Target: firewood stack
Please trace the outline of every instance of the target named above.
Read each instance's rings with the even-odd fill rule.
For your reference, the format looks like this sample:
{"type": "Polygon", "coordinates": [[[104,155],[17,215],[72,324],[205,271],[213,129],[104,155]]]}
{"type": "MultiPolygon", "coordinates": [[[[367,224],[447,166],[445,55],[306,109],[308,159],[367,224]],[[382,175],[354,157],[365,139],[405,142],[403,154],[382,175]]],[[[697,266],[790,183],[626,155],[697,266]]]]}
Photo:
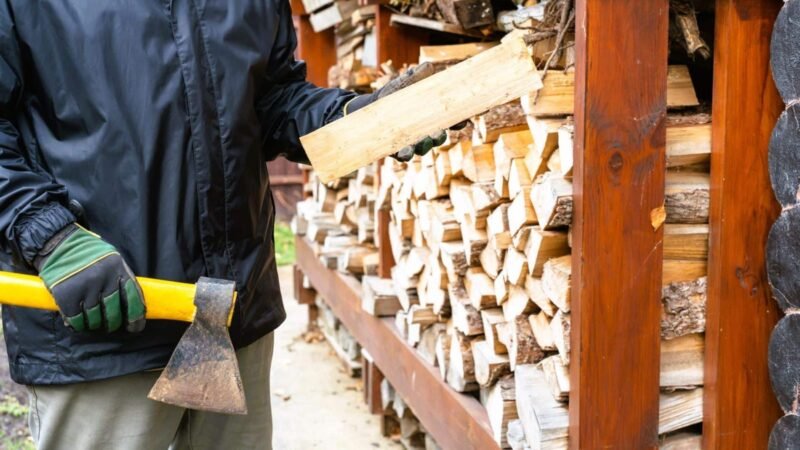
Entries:
{"type": "MultiPolygon", "coordinates": [[[[519,430],[530,448],[559,448],[567,444],[569,383],[570,281],[572,267],[569,228],[572,221],[573,72],[549,71],[541,91],[493,109],[473,119],[467,128],[450,132],[448,143],[406,164],[389,161],[382,167],[378,198],[390,198],[390,241],[396,265],[391,272],[398,300],[384,315],[395,310],[397,327],[425,359],[438,366],[444,379],[457,391],[478,393],[488,412],[496,439],[505,448],[520,442],[519,430]]],[[[697,102],[686,67],[671,67],[668,97],[666,202],[663,209],[652,212],[653,228],[664,227],[663,317],[662,322],[662,411],[659,433],[666,435],[702,421],[703,352],[709,195],[710,116],[696,111],[697,102]]],[[[681,434],[681,439],[697,439],[694,434],[681,434]]]]}
{"type": "MultiPolygon", "coordinates": [[[[449,131],[445,144],[404,164],[388,158],[383,163],[326,185],[310,177],[311,198],[298,205],[297,231],[319,245],[319,256],[326,266],[361,277],[363,289],[362,310],[376,316],[393,316],[399,332],[454,390],[478,397],[487,410],[495,439],[502,448],[566,448],[568,440],[571,258],[574,78],[571,51],[563,51],[547,71],[542,89],[473,118],[464,128],[449,131]],[[375,208],[389,211],[389,243],[395,263],[389,280],[375,277],[378,257],[373,238],[375,208]]],[[[700,110],[687,67],[670,66],[667,97],[665,205],[649,216],[655,231],[663,227],[663,268],[660,433],[665,446],[699,446],[702,398],[709,199],[710,115],[700,110]]],[[[490,47],[491,43],[421,47],[420,61],[451,64],[490,47]]],[[[534,52],[540,66],[551,55],[556,39],[549,39],[534,52]]]]}
{"type": "Polygon", "coordinates": [[[325,184],[319,182],[310,170],[310,181],[305,188],[311,191],[311,197],[297,204],[297,214],[293,222],[293,231],[300,236],[305,236],[312,242],[319,244],[318,251],[319,258],[326,267],[359,276],[377,274],[378,253],[374,243],[374,167],[368,166],[347,177],[325,184]]]}

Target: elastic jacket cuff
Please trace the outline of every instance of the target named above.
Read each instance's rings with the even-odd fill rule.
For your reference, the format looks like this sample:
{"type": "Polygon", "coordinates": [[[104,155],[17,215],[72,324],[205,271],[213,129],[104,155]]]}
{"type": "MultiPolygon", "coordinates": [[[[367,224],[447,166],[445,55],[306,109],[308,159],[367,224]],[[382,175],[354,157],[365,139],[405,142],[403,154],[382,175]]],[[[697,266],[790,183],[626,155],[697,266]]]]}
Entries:
{"type": "Polygon", "coordinates": [[[66,207],[58,203],[50,203],[37,211],[22,218],[15,227],[16,244],[20,255],[26,263],[32,266],[35,259],[41,249],[45,247],[46,243],[61,230],[76,221],[75,215],[66,207]]]}

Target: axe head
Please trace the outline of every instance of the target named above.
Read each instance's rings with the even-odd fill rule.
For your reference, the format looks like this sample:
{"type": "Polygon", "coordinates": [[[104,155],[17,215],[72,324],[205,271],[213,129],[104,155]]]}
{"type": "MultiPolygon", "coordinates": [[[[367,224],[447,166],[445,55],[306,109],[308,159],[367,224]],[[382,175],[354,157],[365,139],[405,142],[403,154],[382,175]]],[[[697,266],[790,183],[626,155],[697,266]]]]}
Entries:
{"type": "Polygon", "coordinates": [[[233,414],[247,414],[247,407],[236,355],[229,334],[227,325],[235,297],[235,282],[208,278],[200,278],[196,286],[196,292],[194,301],[196,308],[195,318],[179,342],[166,367],[148,395],[150,399],[191,409],[233,414]]]}

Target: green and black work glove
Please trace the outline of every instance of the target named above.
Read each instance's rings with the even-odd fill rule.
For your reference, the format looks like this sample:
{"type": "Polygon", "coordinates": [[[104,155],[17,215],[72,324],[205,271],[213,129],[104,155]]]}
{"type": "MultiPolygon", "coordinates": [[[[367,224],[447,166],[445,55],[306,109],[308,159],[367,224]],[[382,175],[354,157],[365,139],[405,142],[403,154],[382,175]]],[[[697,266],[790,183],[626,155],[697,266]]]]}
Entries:
{"type": "Polygon", "coordinates": [[[95,234],[75,224],[70,224],[49,239],[33,262],[47,288],[54,298],[66,325],[79,332],[90,330],[101,330],[112,332],[124,327],[128,332],[138,332],[144,328],[146,308],[143,295],[134,275],[115,248],[95,234]]]}
{"type": "MultiPolygon", "coordinates": [[[[344,115],[354,112],[382,98],[430,76],[436,72],[434,66],[430,63],[423,63],[408,70],[396,78],[392,80],[380,89],[370,94],[361,95],[352,99],[344,107],[344,115]]],[[[443,144],[447,138],[447,134],[443,129],[424,138],[412,145],[403,148],[392,156],[399,161],[409,161],[415,155],[424,155],[434,147],[438,146],[443,144]]]]}

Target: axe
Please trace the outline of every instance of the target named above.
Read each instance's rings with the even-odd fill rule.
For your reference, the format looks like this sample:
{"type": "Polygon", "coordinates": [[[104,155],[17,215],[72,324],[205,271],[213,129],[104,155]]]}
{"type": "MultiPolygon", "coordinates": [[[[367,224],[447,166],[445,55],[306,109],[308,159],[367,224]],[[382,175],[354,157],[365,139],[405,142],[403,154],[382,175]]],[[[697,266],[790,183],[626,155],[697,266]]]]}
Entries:
{"type": "MultiPolygon", "coordinates": [[[[247,414],[247,408],[237,358],[227,329],[231,321],[236,298],[235,282],[201,277],[196,284],[191,284],[137,277],[145,298],[147,319],[184,321],[191,323],[177,345],[168,363],[148,395],[150,399],[192,409],[232,414],[247,414]]],[[[57,305],[39,277],[0,271],[0,304],[57,311],[57,305]]]]}

